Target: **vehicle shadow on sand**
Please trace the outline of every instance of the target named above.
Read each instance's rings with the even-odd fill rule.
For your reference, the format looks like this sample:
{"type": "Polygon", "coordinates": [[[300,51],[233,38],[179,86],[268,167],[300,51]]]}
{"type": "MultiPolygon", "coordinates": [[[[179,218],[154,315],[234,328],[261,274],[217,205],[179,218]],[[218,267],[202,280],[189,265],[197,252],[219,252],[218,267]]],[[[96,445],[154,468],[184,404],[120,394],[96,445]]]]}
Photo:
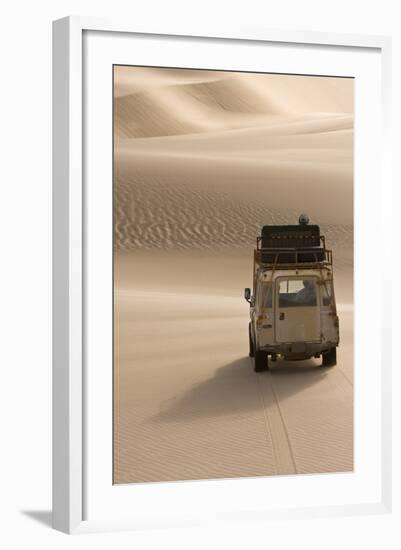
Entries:
{"type": "Polygon", "coordinates": [[[301,361],[296,363],[280,360],[272,364],[269,372],[253,373],[253,361],[248,357],[243,357],[217,368],[213,376],[191,387],[188,391],[169,400],[162,405],[160,411],[149,420],[153,422],[178,422],[225,415],[239,416],[250,411],[260,409],[262,405],[261,393],[265,383],[274,385],[275,381],[280,382],[280,400],[288,398],[295,394],[299,393],[322,381],[328,374],[328,370],[323,368],[315,360],[301,361]]]}

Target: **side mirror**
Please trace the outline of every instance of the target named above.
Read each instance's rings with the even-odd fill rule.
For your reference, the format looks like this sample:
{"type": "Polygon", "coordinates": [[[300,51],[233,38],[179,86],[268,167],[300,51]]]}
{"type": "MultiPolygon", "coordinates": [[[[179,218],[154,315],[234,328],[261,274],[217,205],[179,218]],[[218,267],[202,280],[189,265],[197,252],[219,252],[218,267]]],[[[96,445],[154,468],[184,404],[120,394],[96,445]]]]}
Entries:
{"type": "Polygon", "coordinates": [[[249,303],[251,303],[251,289],[249,288],[245,288],[244,291],[244,296],[245,300],[249,303]]]}

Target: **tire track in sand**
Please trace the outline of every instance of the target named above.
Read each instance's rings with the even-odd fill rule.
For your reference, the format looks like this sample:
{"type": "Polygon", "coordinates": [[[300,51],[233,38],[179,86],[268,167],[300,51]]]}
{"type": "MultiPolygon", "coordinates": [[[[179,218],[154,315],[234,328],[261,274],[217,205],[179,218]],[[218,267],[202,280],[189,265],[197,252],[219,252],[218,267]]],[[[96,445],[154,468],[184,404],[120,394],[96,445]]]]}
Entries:
{"type": "Polygon", "coordinates": [[[261,400],[266,424],[267,436],[271,438],[276,465],[276,474],[281,475],[296,474],[297,472],[295,461],[288,433],[276,394],[273,386],[271,374],[268,372],[263,375],[255,377],[261,400]]]}

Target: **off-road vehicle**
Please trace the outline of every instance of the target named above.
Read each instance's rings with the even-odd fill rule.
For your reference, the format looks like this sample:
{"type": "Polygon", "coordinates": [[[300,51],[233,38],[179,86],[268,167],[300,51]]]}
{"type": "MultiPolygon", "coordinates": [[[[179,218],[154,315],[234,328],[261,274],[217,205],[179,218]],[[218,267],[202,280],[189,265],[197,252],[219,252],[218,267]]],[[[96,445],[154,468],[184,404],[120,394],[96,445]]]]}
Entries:
{"type": "Polygon", "coordinates": [[[324,236],[320,235],[319,225],[309,225],[309,218],[301,214],[298,225],[265,225],[256,240],[253,263],[253,293],[250,288],[245,288],[244,296],[250,306],[249,341],[249,355],[254,358],[254,371],[259,372],[269,369],[269,360],[276,361],[277,357],[289,360],[302,360],[322,357],[322,366],[329,367],[336,365],[336,351],[339,344],[339,320],[337,315],[334,288],[332,251],[327,249],[324,236]]]}

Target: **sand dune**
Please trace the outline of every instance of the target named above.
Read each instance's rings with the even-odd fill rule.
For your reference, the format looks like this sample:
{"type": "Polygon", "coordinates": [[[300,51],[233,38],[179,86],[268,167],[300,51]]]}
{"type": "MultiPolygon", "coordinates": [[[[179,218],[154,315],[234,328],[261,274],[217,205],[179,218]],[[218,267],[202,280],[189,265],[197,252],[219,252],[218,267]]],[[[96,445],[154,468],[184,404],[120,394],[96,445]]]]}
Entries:
{"type": "MultiPolygon", "coordinates": [[[[331,150],[342,149],[349,154],[352,141],[353,117],[347,114],[333,115],[325,114],[278,117],[263,124],[263,119],[258,118],[259,123],[252,126],[229,129],[217,130],[208,134],[202,133],[190,135],[164,136],[157,136],[152,139],[135,138],[118,140],[118,151],[148,152],[166,151],[171,152],[219,154],[228,150],[240,151],[245,153],[254,150],[262,150],[267,154],[273,151],[282,149],[301,150],[331,150]]],[[[248,123],[252,121],[247,117],[248,123]]]]}
{"type": "Polygon", "coordinates": [[[339,471],[351,471],[353,462],[352,367],[353,169],[353,82],[347,79],[171,69],[115,67],[114,136],[115,359],[114,363],[115,399],[114,462],[116,483],[339,471]],[[327,371],[312,361],[297,364],[277,363],[271,372],[256,377],[247,354],[248,305],[242,299],[243,288],[252,282],[252,249],[262,224],[295,223],[301,211],[306,211],[314,223],[319,223],[334,254],[341,337],[338,367],[327,371]]]}
{"type": "Polygon", "coordinates": [[[294,79],[283,76],[277,80],[276,75],[229,73],[231,72],[187,71],[179,73],[175,70],[147,69],[148,80],[145,75],[146,69],[138,69],[140,74],[133,76],[126,66],[115,70],[115,88],[120,91],[116,94],[114,103],[115,131],[117,137],[149,137],[187,134],[232,128],[257,126],[274,121],[277,117],[307,113],[352,113],[352,108],[347,91],[347,83],[342,79],[316,78],[314,83],[310,83],[310,77],[299,77],[294,87],[294,79]]]}
{"type": "Polygon", "coordinates": [[[191,83],[201,83],[219,80],[227,74],[219,71],[203,71],[188,69],[184,71],[180,69],[170,68],[169,69],[153,67],[127,66],[117,66],[114,71],[114,97],[117,98],[134,93],[141,92],[171,85],[176,86],[191,83]]]}
{"type": "Polygon", "coordinates": [[[316,223],[339,226],[335,233],[343,234],[351,230],[353,210],[352,191],[352,159],[353,119],[350,102],[349,81],[340,79],[298,77],[296,84],[290,77],[277,78],[273,75],[246,75],[192,71],[182,73],[149,69],[149,81],[145,77],[146,69],[141,69],[137,78],[126,68],[117,71],[116,83],[122,82],[123,93],[115,99],[115,197],[116,247],[120,249],[153,248],[177,248],[251,245],[259,226],[265,223],[293,223],[299,211],[307,211],[316,223]],[[334,211],[332,205],[337,202],[343,206],[334,211]]]}
{"type": "Polygon", "coordinates": [[[293,122],[293,134],[288,134],[290,123],[284,125],[283,134],[272,136],[262,128],[213,133],[207,138],[201,135],[151,139],[123,140],[119,145],[115,157],[115,194],[116,246],[121,249],[138,248],[240,246],[252,244],[261,225],[268,223],[294,223],[300,211],[307,211],[315,222],[328,226],[330,247],[340,244],[330,235],[352,233],[353,200],[350,191],[352,184],[352,130],[343,130],[344,125],[351,126],[350,116],[308,120],[306,134],[298,134],[300,122],[293,122]],[[327,132],[311,131],[312,123],[326,128],[327,132]],[[332,205],[337,202],[343,206],[334,211],[332,205]]]}
{"type": "MultiPolygon", "coordinates": [[[[200,189],[196,184],[190,187],[176,180],[171,184],[166,178],[141,176],[134,188],[128,184],[117,183],[116,198],[115,245],[117,249],[127,250],[142,249],[188,249],[201,248],[212,249],[217,247],[232,248],[252,247],[261,226],[267,223],[292,223],[297,219],[300,210],[305,210],[299,202],[292,202],[293,210],[272,208],[266,199],[258,203],[256,198],[240,201],[227,190],[200,189]]],[[[344,224],[327,224],[322,224],[329,246],[337,250],[342,254],[345,246],[352,247],[352,226],[344,224]]]]}

